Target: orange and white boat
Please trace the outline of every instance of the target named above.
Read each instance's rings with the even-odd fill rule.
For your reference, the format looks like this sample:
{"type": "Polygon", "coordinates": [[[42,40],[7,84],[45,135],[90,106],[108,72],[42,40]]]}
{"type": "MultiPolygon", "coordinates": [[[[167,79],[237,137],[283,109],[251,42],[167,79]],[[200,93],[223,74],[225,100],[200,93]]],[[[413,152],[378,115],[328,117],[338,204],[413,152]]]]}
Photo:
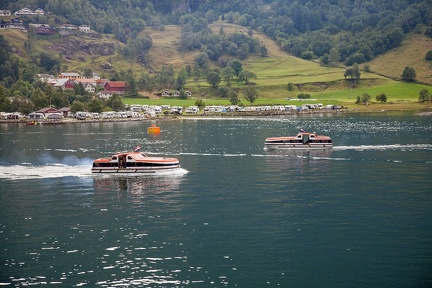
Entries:
{"type": "Polygon", "coordinates": [[[293,136],[275,137],[265,139],[265,148],[270,149],[329,149],[333,147],[333,143],[331,138],[329,136],[319,135],[315,132],[311,133],[310,132],[306,132],[302,129],[297,135],[293,136]]]}
{"type": "Polygon", "coordinates": [[[178,158],[156,157],[148,156],[141,152],[136,147],[132,152],[119,152],[109,157],[97,159],[93,161],[93,165],[91,169],[92,173],[101,173],[110,174],[114,173],[119,174],[126,174],[130,173],[137,174],[154,174],[163,171],[169,171],[175,169],[181,168],[178,158]]]}

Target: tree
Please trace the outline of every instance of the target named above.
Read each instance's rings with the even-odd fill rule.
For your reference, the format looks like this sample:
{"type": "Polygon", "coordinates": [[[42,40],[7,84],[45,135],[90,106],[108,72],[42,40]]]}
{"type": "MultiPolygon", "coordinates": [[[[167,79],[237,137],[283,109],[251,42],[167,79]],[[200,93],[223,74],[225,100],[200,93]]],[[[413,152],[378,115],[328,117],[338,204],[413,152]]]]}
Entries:
{"type": "Polygon", "coordinates": [[[75,113],[79,111],[84,111],[85,109],[85,105],[81,102],[79,100],[75,100],[71,105],[71,109],[70,107],[72,113],[75,113]]]}
{"type": "Polygon", "coordinates": [[[360,102],[356,104],[362,103],[366,105],[367,106],[371,98],[371,96],[367,93],[363,93],[361,97],[357,97],[359,98],[356,100],[360,100],[360,102]]]}
{"type": "Polygon", "coordinates": [[[388,102],[387,101],[387,95],[383,93],[380,94],[376,96],[376,100],[382,103],[388,102]]]}
{"type": "Polygon", "coordinates": [[[91,112],[101,113],[103,110],[103,102],[99,99],[95,98],[88,102],[87,107],[88,105],[88,110],[91,112]]]}
{"type": "Polygon", "coordinates": [[[209,72],[207,76],[207,83],[211,85],[215,88],[218,86],[221,80],[219,73],[215,72],[209,72]]]}
{"type": "Polygon", "coordinates": [[[410,67],[405,67],[401,76],[402,80],[408,82],[414,82],[416,78],[416,72],[414,68],[410,67]]]}
{"type": "Polygon", "coordinates": [[[227,86],[230,86],[230,80],[236,75],[234,69],[230,67],[224,67],[221,72],[223,80],[227,82],[227,86]]]}
{"type": "Polygon", "coordinates": [[[251,104],[258,98],[258,92],[256,88],[252,86],[247,86],[247,87],[243,89],[244,98],[251,104]]]}
{"type": "Polygon", "coordinates": [[[180,70],[178,74],[176,84],[177,90],[181,90],[183,89],[185,85],[187,80],[188,74],[185,68],[184,68],[180,70]]]}
{"type": "Polygon", "coordinates": [[[210,60],[208,54],[205,52],[201,52],[196,56],[194,60],[197,67],[202,68],[205,70],[207,70],[210,60]]]}
{"type": "Polygon", "coordinates": [[[311,94],[307,93],[301,93],[297,95],[297,98],[300,99],[309,99],[311,98],[311,94]]]}
{"type": "Polygon", "coordinates": [[[294,84],[290,82],[287,84],[287,87],[288,91],[294,91],[295,87],[294,89],[294,84]]]}
{"type": "Polygon", "coordinates": [[[260,55],[263,57],[267,57],[268,55],[268,51],[266,47],[267,46],[260,46],[260,55]]]}
{"type": "Polygon", "coordinates": [[[39,109],[47,107],[49,103],[49,101],[48,96],[47,98],[45,94],[40,88],[36,88],[33,93],[31,99],[34,104],[36,109],[39,109]]]}
{"type": "Polygon", "coordinates": [[[86,78],[91,78],[93,76],[93,72],[91,68],[85,68],[83,72],[83,76],[86,78]]]}
{"type": "Polygon", "coordinates": [[[239,81],[244,81],[247,86],[248,84],[250,79],[255,79],[257,78],[255,74],[252,72],[246,70],[242,70],[244,71],[241,71],[238,78],[239,78],[239,81]]]}
{"type": "Polygon", "coordinates": [[[356,80],[360,79],[360,77],[361,73],[357,63],[353,63],[355,64],[351,67],[347,68],[344,74],[344,76],[345,80],[348,75],[356,84],[356,80]]]}
{"type": "Polygon", "coordinates": [[[430,102],[430,98],[429,91],[426,89],[421,89],[419,92],[419,99],[418,97],[419,102],[423,103],[426,102],[430,102]]]}
{"type": "Polygon", "coordinates": [[[243,70],[242,65],[240,61],[236,59],[236,60],[231,61],[229,64],[229,65],[235,72],[235,74],[238,78],[240,73],[243,70]]]}
{"type": "Polygon", "coordinates": [[[205,108],[205,104],[204,101],[200,98],[195,101],[195,105],[199,107],[200,111],[204,106],[205,108]]]}
{"type": "Polygon", "coordinates": [[[332,48],[329,53],[329,64],[334,66],[335,65],[340,61],[340,54],[336,48],[332,48]]]}
{"type": "Polygon", "coordinates": [[[113,94],[111,98],[108,101],[108,106],[113,110],[117,112],[120,111],[124,110],[124,105],[119,95],[115,94],[113,94]]]}
{"type": "Polygon", "coordinates": [[[429,61],[432,61],[432,50],[429,50],[426,54],[425,59],[429,61]]]}
{"type": "Polygon", "coordinates": [[[10,106],[11,104],[9,99],[7,98],[6,93],[6,88],[4,88],[1,84],[0,86],[0,111],[6,112],[10,111],[10,106]]]}
{"type": "Polygon", "coordinates": [[[239,99],[237,90],[235,90],[231,89],[228,94],[230,102],[233,105],[239,105],[241,103],[239,99]]]}

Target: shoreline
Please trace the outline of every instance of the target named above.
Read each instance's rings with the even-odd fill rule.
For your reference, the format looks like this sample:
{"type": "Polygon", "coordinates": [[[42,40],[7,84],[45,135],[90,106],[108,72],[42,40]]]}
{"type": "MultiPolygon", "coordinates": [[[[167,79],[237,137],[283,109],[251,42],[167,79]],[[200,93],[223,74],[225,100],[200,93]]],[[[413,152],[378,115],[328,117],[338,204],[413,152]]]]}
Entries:
{"type": "Polygon", "coordinates": [[[432,111],[428,111],[398,110],[375,110],[345,109],[337,109],[335,110],[315,110],[293,111],[273,111],[225,112],[180,115],[166,115],[162,114],[155,117],[131,118],[99,119],[92,119],[80,120],[73,118],[66,118],[59,120],[52,120],[44,119],[40,120],[26,119],[9,119],[0,120],[0,124],[13,124],[36,125],[60,125],[82,123],[101,123],[124,122],[139,122],[160,120],[159,121],[182,119],[217,118],[265,117],[283,116],[302,115],[325,114],[358,113],[384,113],[411,112],[415,115],[422,116],[432,116],[432,111]],[[34,124],[27,124],[30,122],[34,122],[34,124]]]}

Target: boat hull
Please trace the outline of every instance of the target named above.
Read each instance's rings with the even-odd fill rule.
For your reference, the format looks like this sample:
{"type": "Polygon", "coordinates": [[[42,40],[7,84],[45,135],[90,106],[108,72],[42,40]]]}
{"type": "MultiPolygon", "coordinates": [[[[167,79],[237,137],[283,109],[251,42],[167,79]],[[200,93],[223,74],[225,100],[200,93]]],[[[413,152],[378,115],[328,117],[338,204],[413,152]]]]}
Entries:
{"type": "Polygon", "coordinates": [[[97,174],[138,174],[142,175],[149,174],[159,174],[166,173],[166,172],[179,170],[181,167],[180,165],[176,165],[176,166],[152,168],[144,167],[129,167],[125,168],[111,167],[93,167],[91,170],[92,173],[97,174]]]}
{"type": "Polygon", "coordinates": [[[265,146],[266,149],[281,149],[302,150],[321,150],[330,149],[334,146],[330,143],[322,144],[323,143],[311,144],[285,144],[277,143],[273,144],[269,143],[266,143],[265,146]]]}

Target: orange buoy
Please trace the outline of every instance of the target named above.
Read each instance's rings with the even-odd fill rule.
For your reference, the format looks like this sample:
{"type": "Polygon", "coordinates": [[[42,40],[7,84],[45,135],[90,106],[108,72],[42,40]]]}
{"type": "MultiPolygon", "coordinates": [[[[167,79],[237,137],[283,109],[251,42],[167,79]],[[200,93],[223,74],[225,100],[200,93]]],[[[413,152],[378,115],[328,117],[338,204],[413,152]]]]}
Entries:
{"type": "Polygon", "coordinates": [[[148,133],[151,134],[159,134],[160,132],[160,127],[158,127],[154,124],[152,124],[151,127],[148,127],[148,133]]]}

